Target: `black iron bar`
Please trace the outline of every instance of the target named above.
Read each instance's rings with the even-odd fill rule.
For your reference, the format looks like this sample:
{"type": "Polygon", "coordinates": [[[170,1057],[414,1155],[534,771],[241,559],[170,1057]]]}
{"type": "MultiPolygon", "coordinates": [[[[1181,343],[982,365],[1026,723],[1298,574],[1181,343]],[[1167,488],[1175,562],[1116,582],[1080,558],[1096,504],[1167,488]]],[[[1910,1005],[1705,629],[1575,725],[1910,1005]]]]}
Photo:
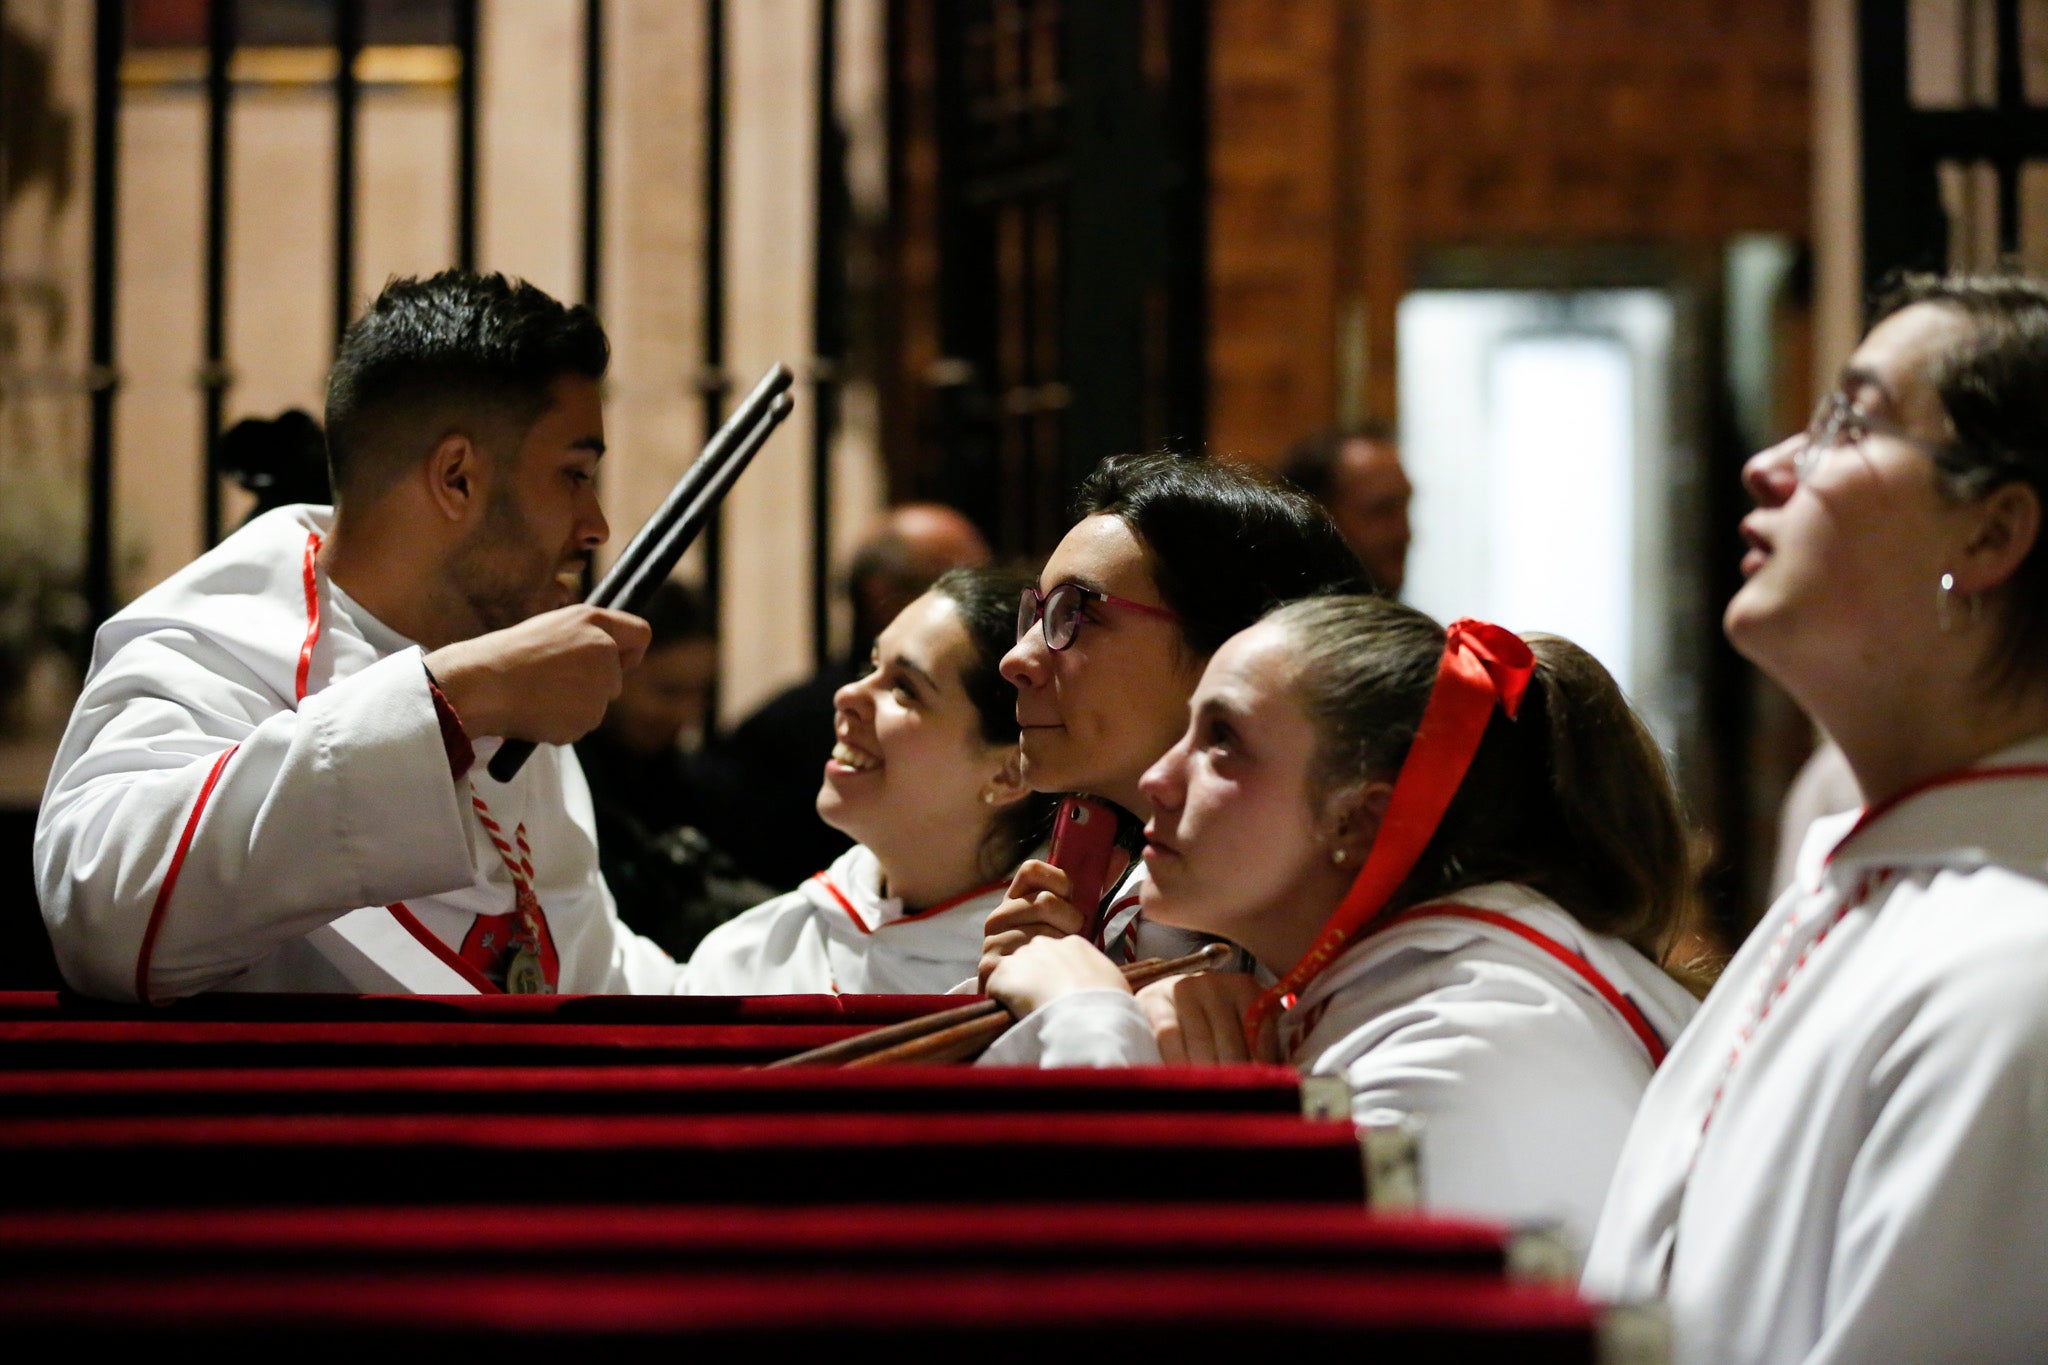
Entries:
{"type": "MultiPolygon", "coordinates": [[[[777,363],[724,423],[654,513],[634,536],[587,599],[594,605],[632,612],[643,611],[654,588],[667,578],[700,531],[713,519],[727,489],[791,408],[786,391],[794,379],[787,367],[777,363]]],[[[510,782],[534,750],[534,743],[513,738],[504,744],[490,762],[489,772],[499,782],[510,782]]]]}
{"type": "Polygon", "coordinates": [[[360,92],[356,69],[363,38],[363,0],[337,0],[335,11],[336,72],[335,77],[336,130],[335,147],[333,332],[337,347],[353,316],[358,111],[360,92]]]}
{"type": "Polygon", "coordinates": [[[88,473],[88,538],[84,587],[92,630],[81,645],[89,651],[91,637],[114,611],[113,550],[113,412],[117,386],[115,320],[119,86],[124,37],[125,0],[98,0],[95,12],[91,201],[90,414],[88,473]]]}
{"type": "MultiPolygon", "coordinates": [[[[1998,0],[1996,7],[1996,103],[2002,122],[2025,107],[2021,17],[2019,0],[1998,0]]],[[[2018,145],[2011,145],[1994,161],[1998,191],[1998,248],[2002,256],[2011,257],[2020,251],[2021,223],[2021,177],[2025,154],[2018,145]]]]}
{"type": "Polygon", "coordinates": [[[595,311],[600,309],[602,286],[603,210],[603,147],[604,13],[602,0],[586,0],[583,62],[582,271],[582,301],[595,311]]]}
{"type": "MultiPolygon", "coordinates": [[[[702,430],[715,431],[723,419],[731,382],[724,368],[725,299],[724,278],[725,183],[724,160],[726,136],[724,0],[708,0],[705,9],[701,207],[703,228],[701,272],[701,362],[698,384],[702,405],[702,430]]],[[[714,515],[704,534],[703,591],[715,621],[720,607],[723,582],[723,517],[714,515]]],[[[715,682],[707,706],[707,730],[715,729],[718,709],[715,682]]]]}
{"type": "Polygon", "coordinates": [[[206,94],[206,158],[203,363],[200,374],[202,393],[202,477],[203,549],[210,548],[222,537],[222,500],[218,449],[224,422],[225,400],[231,378],[227,363],[225,306],[228,235],[229,120],[232,95],[231,65],[236,42],[237,0],[211,0],[208,16],[206,94]]]}
{"type": "Polygon", "coordinates": [[[838,367],[842,358],[843,281],[845,236],[843,140],[836,111],[837,0],[819,0],[815,103],[815,217],[813,275],[812,453],[811,590],[813,668],[822,672],[830,663],[832,449],[838,414],[838,367]]]}
{"type": "Polygon", "coordinates": [[[456,159],[456,264],[463,270],[475,270],[477,257],[479,84],[478,55],[478,0],[454,0],[454,37],[458,55],[456,159]]]}

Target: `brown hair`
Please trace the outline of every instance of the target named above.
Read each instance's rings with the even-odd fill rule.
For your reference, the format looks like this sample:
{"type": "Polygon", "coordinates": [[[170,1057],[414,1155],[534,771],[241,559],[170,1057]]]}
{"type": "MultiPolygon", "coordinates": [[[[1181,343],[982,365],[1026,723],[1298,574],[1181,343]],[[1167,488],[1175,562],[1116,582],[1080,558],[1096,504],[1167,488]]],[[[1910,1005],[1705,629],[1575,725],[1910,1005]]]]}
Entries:
{"type": "MultiPolygon", "coordinates": [[[[1897,277],[1878,299],[1871,312],[1871,326],[1919,302],[1958,310],[1972,324],[1969,338],[1934,358],[1926,376],[1955,430],[1956,439],[1936,452],[1935,461],[1946,495],[1959,502],[1975,500],[2009,483],[2026,482],[2048,508],[2048,286],[2024,278],[1910,274],[1897,277]]],[[[1997,628],[1996,681],[2019,689],[2048,683],[2048,554],[2040,538],[2012,575],[1997,628]]]]}
{"type": "MultiPolygon", "coordinates": [[[[1521,882],[1547,895],[1590,929],[1623,939],[1657,961],[1665,954],[1688,905],[1694,879],[1686,827],[1662,754],[1610,675],[1590,654],[1558,636],[1531,635],[1537,667],[1515,721],[1496,711],[1446,816],[1388,906],[1393,911],[1492,881],[1521,882]]],[[[1447,634],[1434,620],[1412,608],[1377,597],[1335,597],[1279,607],[1267,619],[1288,632],[1296,664],[1295,693],[1319,731],[1319,764],[1311,779],[1317,798],[1370,780],[1393,781],[1404,760],[1432,690],[1447,634]]]]}

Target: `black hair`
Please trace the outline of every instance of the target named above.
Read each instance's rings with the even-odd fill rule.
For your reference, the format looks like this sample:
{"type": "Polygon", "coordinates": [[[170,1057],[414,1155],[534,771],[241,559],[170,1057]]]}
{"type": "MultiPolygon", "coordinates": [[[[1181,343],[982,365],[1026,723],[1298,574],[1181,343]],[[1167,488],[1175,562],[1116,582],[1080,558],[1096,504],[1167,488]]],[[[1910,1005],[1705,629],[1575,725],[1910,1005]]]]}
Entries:
{"type": "Polygon", "coordinates": [[[256,498],[255,514],[292,503],[329,503],[332,499],[324,435],[319,423],[305,410],[292,408],[273,418],[250,417],[237,422],[221,436],[216,462],[220,471],[256,498]]]}
{"type": "MultiPolygon", "coordinates": [[[[1019,738],[1015,689],[1000,673],[1000,662],[1017,638],[1018,605],[1024,589],[1035,585],[1034,577],[1022,569],[978,566],[952,569],[939,577],[929,590],[951,602],[971,644],[974,655],[961,672],[962,685],[977,711],[982,739],[991,744],[1015,744],[1019,738]]],[[[1048,835],[1058,795],[1033,792],[1004,809],[983,852],[985,868],[992,876],[1012,869],[1048,835]]]]}
{"type": "Polygon", "coordinates": [[[1335,492],[1336,477],[1345,447],[1356,441],[1391,445],[1395,439],[1394,428],[1388,423],[1372,421],[1324,428],[1296,442],[1281,455],[1279,473],[1284,480],[1318,502],[1327,505],[1335,492]]]}
{"type": "Polygon", "coordinates": [[[716,641],[718,632],[716,619],[703,595],[695,586],[670,578],[659,585],[641,615],[651,628],[650,650],[699,639],[716,641]]]}
{"type": "MultiPolygon", "coordinates": [[[[1871,326],[1917,303],[1955,308],[1971,323],[1970,336],[1931,359],[1927,377],[1954,429],[1957,439],[1941,447],[1934,460],[1946,493],[1958,501],[1974,500],[2015,481],[2028,484],[2048,511],[2048,285],[2017,277],[1910,274],[1895,277],[1872,306],[1871,326]]],[[[1999,641],[1995,665],[1999,681],[2020,688],[2048,683],[2048,552],[2046,527],[2010,579],[1998,625],[1999,641]]]]}
{"type": "Polygon", "coordinates": [[[1165,603],[1180,619],[1182,642],[1196,655],[1206,657],[1277,604],[1320,594],[1374,592],[1370,577],[1326,513],[1309,497],[1250,467],[1188,455],[1117,455],[1104,460],[1081,484],[1075,516],[1112,515],[1126,523],[1149,551],[1154,580],[1165,603]]]}
{"type": "Polygon", "coordinates": [[[551,402],[550,386],[564,375],[599,380],[609,365],[609,344],[597,317],[584,305],[565,306],[535,286],[500,275],[449,270],[426,278],[395,278],[345,334],[328,380],[325,410],[330,471],[337,498],[374,495],[451,431],[468,429],[497,453],[508,455],[551,402]]]}

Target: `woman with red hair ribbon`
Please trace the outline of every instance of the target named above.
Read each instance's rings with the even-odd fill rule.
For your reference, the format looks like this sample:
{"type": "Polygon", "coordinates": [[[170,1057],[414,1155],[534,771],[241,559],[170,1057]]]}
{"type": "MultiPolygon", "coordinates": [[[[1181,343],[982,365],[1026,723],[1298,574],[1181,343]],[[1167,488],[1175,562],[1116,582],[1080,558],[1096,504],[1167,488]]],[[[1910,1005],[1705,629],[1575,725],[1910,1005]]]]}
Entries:
{"type": "Polygon", "coordinates": [[[1601,665],[1569,642],[1461,620],[1446,631],[1422,613],[1381,598],[1333,597],[1290,604],[1229,641],[1213,656],[1192,698],[1186,734],[1143,778],[1155,812],[1146,828],[1144,912],[1162,923],[1225,937],[1254,955],[1261,975],[1211,974],[1162,984],[1133,999],[1116,969],[1079,938],[1035,937],[998,964],[987,987],[1022,1019],[985,1060],[995,1064],[1114,1065],[1285,1058],[1305,1072],[1345,1077],[1361,1124],[1420,1124],[1425,1205],[1491,1217],[1553,1220],[1583,1249],[1641,1091],[1693,1008],[1692,996],[1655,965],[1679,918],[1690,881],[1685,831],[1659,752],[1601,665]]]}

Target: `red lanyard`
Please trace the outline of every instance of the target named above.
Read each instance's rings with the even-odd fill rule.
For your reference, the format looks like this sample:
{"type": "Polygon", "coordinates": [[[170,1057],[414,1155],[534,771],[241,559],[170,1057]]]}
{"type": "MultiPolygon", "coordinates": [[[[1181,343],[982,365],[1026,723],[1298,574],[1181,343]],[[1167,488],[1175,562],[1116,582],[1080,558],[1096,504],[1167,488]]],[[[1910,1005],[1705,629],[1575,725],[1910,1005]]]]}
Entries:
{"type": "MultiPolygon", "coordinates": [[[[1007,881],[995,881],[969,890],[943,902],[912,913],[907,913],[880,927],[885,929],[892,925],[931,918],[1007,885],[1007,881]]],[[[832,881],[827,872],[815,873],[813,880],[817,881],[839,905],[864,936],[875,932],[866,923],[852,902],[832,881]]]]}

